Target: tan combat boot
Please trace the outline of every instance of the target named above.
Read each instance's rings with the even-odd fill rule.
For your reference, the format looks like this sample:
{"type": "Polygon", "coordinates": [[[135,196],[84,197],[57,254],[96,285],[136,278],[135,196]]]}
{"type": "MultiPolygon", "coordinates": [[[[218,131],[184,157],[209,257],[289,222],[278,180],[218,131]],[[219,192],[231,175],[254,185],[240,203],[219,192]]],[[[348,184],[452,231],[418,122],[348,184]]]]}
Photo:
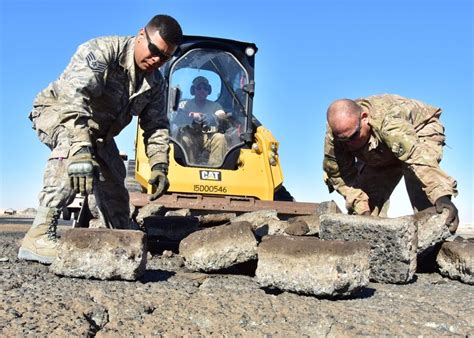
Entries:
{"type": "Polygon", "coordinates": [[[58,220],[60,213],[58,209],[54,208],[40,207],[39,208],[32,226],[25,236],[24,238],[18,254],[18,258],[23,260],[36,261],[45,264],[51,264],[57,256],[58,240],[56,236],[56,229],[58,220]]]}

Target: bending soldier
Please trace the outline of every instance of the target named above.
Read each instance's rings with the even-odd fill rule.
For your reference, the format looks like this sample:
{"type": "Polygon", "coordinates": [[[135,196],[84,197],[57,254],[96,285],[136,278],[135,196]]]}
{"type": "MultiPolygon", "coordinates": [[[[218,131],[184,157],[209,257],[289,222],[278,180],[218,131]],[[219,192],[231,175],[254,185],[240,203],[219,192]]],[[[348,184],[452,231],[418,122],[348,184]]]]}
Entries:
{"type": "Polygon", "coordinates": [[[420,211],[434,205],[439,213],[445,208],[450,210],[446,222],[452,232],[456,231],[459,221],[457,209],[450,199],[457,195],[456,181],[439,168],[445,141],[444,129],[439,120],[441,109],[416,100],[394,95],[384,94],[356,100],[344,99],[337,100],[330,105],[327,112],[328,129],[326,133],[323,168],[325,172],[325,181],[331,191],[335,189],[345,198],[347,210],[351,213],[358,214],[386,216],[389,198],[403,175],[413,211],[420,211]]]}
{"type": "Polygon", "coordinates": [[[24,238],[18,255],[20,259],[51,263],[57,254],[56,224],[61,210],[74,200],[76,193],[95,194],[101,217],[107,226],[118,229],[129,229],[129,196],[124,184],[125,168],[113,138],[132,120],[133,115],[140,116],[140,125],[144,132],[144,141],[152,170],[150,183],[157,187],[152,199],[159,197],[168,187],[167,175],[169,139],[168,131],[169,123],[166,115],[164,99],[164,80],[157,69],[170,59],[182,39],[182,29],[175,19],[166,15],[157,15],[135,36],[112,36],[95,38],[81,45],[60,77],[37,95],[30,117],[41,141],[51,149],[44,176],[43,188],[40,193],[38,211],[32,226],[24,238]]]}

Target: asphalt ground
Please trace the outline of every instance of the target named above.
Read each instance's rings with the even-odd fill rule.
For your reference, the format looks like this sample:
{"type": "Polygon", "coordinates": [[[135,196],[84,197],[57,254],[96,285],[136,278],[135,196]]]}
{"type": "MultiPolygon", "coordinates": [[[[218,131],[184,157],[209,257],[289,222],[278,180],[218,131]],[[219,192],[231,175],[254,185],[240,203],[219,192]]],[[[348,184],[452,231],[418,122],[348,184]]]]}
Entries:
{"type": "MultiPolygon", "coordinates": [[[[180,256],[169,252],[163,255],[149,256],[146,274],[137,282],[88,280],[55,276],[45,265],[17,260],[16,256],[20,242],[29,226],[24,224],[2,224],[0,230],[0,335],[5,337],[16,336],[91,336],[105,337],[120,336],[305,336],[474,336],[474,287],[445,277],[435,273],[419,273],[412,283],[401,285],[372,283],[351,298],[337,299],[322,299],[311,296],[260,288],[251,274],[206,274],[187,271],[180,256]]],[[[60,233],[69,227],[60,226],[60,233]]]]}

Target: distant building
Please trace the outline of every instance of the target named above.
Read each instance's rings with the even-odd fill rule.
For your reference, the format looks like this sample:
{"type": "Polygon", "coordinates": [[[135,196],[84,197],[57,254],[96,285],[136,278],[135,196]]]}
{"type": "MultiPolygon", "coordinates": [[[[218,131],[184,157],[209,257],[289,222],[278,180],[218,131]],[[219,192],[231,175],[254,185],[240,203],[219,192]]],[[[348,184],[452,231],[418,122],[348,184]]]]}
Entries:
{"type": "Polygon", "coordinates": [[[16,210],[15,210],[11,208],[4,210],[4,214],[7,215],[14,215],[16,214],[16,210]]]}

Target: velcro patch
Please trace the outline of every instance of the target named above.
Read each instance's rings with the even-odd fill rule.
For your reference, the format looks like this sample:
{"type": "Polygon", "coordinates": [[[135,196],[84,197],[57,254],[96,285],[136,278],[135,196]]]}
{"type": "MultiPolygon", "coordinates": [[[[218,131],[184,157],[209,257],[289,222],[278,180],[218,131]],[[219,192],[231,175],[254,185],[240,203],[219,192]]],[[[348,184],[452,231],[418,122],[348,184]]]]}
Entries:
{"type": "Polygon", "coordinates": [[[396,143],[393,143],[391,151],[399,158],[400,157],[405,153],[405,151],[404,147],[402,143],[394,142],[396,143]]]}
{"type": "Polygon", "coordinates": [[[105,71],[107,67],[107,65],[97,60],[93,52],[90,52],[86,57],[87,62],[92,71],[101,73],[105,71]]]}

